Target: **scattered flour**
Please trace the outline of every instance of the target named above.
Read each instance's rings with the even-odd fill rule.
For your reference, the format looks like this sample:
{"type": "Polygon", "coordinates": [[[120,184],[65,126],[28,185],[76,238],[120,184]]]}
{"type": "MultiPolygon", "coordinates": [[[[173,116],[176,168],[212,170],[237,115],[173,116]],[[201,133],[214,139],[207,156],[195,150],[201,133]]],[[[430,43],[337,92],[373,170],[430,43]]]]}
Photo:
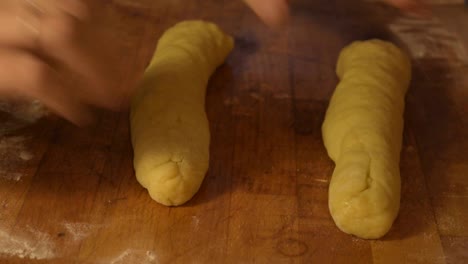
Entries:
{"type": "Polygon", "coordinates": [[[42,104],[37,101],[29,102],[16,102],[10,101],[0,100],[0,136],[11,134],[18,130],[34,123],[40,119],[48,114],[48,112],[42,104]]]}
{"type": "Polygon", "coordinates": [[[464,64],[468,62],[468,54],[463,43],[457,35],[447,30],[439,19],[434,17],[429,19],[401,18],[393,22],[388,28],[407,45],[411,54],[414,59],[449,59],[464,64]]]}
{"type": "Polygon", "coordinates": [[[327,183],[330,181],[327,179],[312,179],[315,181],[321,183],[327,183]]]}
{"type": "Polygon", "coordinates": [[[93,232],[101,227],[101,225],[97,225],[85,223],[64,223],[63,225],[67,231],[71,234],[74,241],[80,241],[84,239],[93,233],[93,232]]]}
{"type": "Polygon", "coordinates": [[[20,181],[23,175],[17,171],[25,162],[33,158],[33,154],[26,149],[25,142],[27,138],[20,136],[0,136],[0,179],[11,181],[20,181]]]}
{"type": "Polygon", "coordinates": [[[0,170],[0,177],[5,180],[19,182],[21,179],[23,175],[23,174],[15,172],[10,172],[2,170],[0,170]]]}
{"type": "Polygon", "coordinates": [[[16,182],[20,181],[23,175],[17,171],[25,162],[30,160],[34,157],[33,154],[26,149],[25,142],[28,139],[22,136],[11,136],[14,132],[35,122],[49,113],[39,101],[25,102],[0,100],[0,180],[16,181],[16,182]]]}
{"type": "Polygon", "coordinates": [[[129,249],[124,251],[119,255],[108,263],[113,264],[125,264],[129,263],[148,264],[156,264],[160,263],[155,252],[151,251],[129,249]]]}
{"type": "Polygon", "coordinates": [[[40,232],[36,230],[29,228],[25,234],[19,235],[14,234],[10,234],[0,229],[0,256],[16,257],[24,259],[33,259],[38,260],[51,259],[55,258],[55,246],[51,238],[48,234],[40,232]]]}
{"type": "Polygon", "coordinates": [[[6,101],[5,101],[0,101],[0,111],[7,113],[17,119],[17,123],[22,123],[19,121],[23,121],[24,125],[28,125],[25,123],[33,123],[49,113],[47,110],[39,101],[35,100],[31,102],[6,101]]]}
{"type": "Polygon", "coordinates": [[[199,225],[200,221],[199,217],[194,215],[193,217],[192,215],[192,225],[194,230],[198,230],[199,229],[199,225]]]}
{"type": "Polygon", "coordinates": [[[237,97],[233,97],[231,98],[227,98],[223,101],[224,105],[229,106],[234,105],[238,105],[239,103],[239,99],[237,97]]]}
{"type": "Polygon", "coordinates": [[[32,153],[26,150],[22,150],[21,152],[20,150],[19,156],[22,160],[27,161],[31,160],[34,157],[32,153]]]}

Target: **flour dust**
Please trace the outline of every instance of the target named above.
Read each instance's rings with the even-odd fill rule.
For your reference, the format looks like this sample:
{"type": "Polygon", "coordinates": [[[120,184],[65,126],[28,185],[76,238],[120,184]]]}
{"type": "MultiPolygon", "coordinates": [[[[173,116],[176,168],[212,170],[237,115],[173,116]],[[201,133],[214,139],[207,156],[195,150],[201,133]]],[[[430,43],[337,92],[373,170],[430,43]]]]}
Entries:
{"type": "Polygon", "coordinates": [[[23,259],[40,260],[44,260],[51,259],[55,258],[55,245],[50,235],[39,231],[29,228],[20,234],[14,234],[3,231],[5,230],[0,230],[0,256],[15,257],[23,259]]]}

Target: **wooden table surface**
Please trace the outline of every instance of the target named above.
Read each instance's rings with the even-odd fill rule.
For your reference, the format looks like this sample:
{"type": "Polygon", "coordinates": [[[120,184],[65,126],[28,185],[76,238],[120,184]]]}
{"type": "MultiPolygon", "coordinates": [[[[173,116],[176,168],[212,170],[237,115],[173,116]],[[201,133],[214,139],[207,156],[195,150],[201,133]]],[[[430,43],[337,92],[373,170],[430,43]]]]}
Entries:
{"type": "Polygon", "coordinates": [[[112,0],[94,2],[101,5],[102,23],[115,33],[115,41],[123,42],[120,59],[126,70],[119,77],[122,86],[128,85],[132,72],[143,70],[163,29],[183,19],[204,18],[217,23],[236,38],[236,47],[226,64],[215,73],[208,88],[206,105],[212,133],[210,169],[198,194],[186,205],[176,208],[163,207],[152,200],[134,177],[129,130],[128,113],[99,112],[98,124],[86,129],[79,129],[59,119],[49,118],[12,132],[16,120],[3,116],[0,143],[0,263],[349,263],[468,263],[468,35],[465,28],[468,22],[468,11],[462,6],[436,7],[433,18],[421,20],[396,17],[394,11],[377,4],[367,5],[345,0],[293,1],[293,15],[289,26],[278,32],[266,29],[240,1],[199,0],[195,1],[112,0]],[[350,41],[373,37],[391,39],[411,51],[414,60],[414,77],[407,99],[403,150],[401,156],[402,197],[400,213],[390,232],[382,240],[366,241],[342,233],[334,225],[327,208],[327,189],[333,166],[324,149],[320,129],[328,101],[337,83],[334,68],[339,50],[350,41]]]}

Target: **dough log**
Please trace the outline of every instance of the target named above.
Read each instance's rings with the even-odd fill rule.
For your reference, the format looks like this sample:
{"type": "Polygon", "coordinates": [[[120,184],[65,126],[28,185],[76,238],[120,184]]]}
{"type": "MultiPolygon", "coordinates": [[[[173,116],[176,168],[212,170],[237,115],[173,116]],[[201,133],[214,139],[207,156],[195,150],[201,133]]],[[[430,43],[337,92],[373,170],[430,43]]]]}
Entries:
{"type": "Polygon", "coordinates": [[[342,231],[366,239],[375,239],[384,236],[391,227],[399,211],[400,199],[400,176],[399,167],[402,139],[405,96],[411,77],[411,62],[401,50],[391,43],[378,40],[351,43],[341,51],[337,65],[337,71],[340,81],[331,99],[322,128],[323,140],[329,156],[336,163],[329,187],[329,210],[336,224],[342,231]]]}
{"type": "Polygon", "coordinates": [[[185,21],[177,24],[166,31],[160,39],[150,64],[136,93],[132,99],[130,119],[131,127],[131,136],[134,153],[134,168],[137,179],[143,187],[147,188],[151,197],[159,203],[170,206],[180,205],[191,199],[197,192],[208,169],[209,163],[209,147],[210,137],[209,126],[205,110],[205,97],[208,80],[218,66],[222,64],[232,49],[234,44],[232,38],[224,33],[214,24],[202,21],[185,21]]]}

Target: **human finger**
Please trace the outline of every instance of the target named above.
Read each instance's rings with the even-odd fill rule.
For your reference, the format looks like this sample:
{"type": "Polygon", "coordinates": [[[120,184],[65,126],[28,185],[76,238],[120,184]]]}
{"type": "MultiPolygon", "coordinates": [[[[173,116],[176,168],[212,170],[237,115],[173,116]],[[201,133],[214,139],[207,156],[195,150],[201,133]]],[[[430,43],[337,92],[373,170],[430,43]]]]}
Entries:
{"type": "Polygon", "coordinates": [[[7,95],[19,95],[39,100],[51,110],[57,114],[62,116],[72,122],[79,125],[88,123],[91,119],[91,114],[85,105],[80,102],[67,87],[66,83],[54,69],[31,53],[15,49],[0,49],[0,67],[3,71],[0,71],[0,92],[7,95]]]}
{"type": "Polygon", "coordinates": [[[247,5],[266,23],[272,26],[276,26],[280,25],[288,18],[289,14],[288,0],[244,0],[247,5]]]}
{"type": "MultiPolygon", "coordinates": [[[[106,60],[108,56],[103,55],[109,52],[105,50],[98,51],[101,53],[96,54],[97,51],[91,47],[94,43],[88,43],[82,39],[80,33],[84,35],[92,30],[75,18],[64,13],[52,17],[48,17],[43,20],[40,34],[42,50],[45,56],[55,61],[66,69],[70,76],[74,78],[76,82],[76,86],[80,88],[76,94],[84,101],[93,105],[110,109],[116,109],[119,105],[119,92],[109,92],[115,87],[110,87],[109,76],[106,66],[106,60]]],[[[90,38],[90,40],[96,43],[100,41],[99,37],[95,38],[90,38]]]]}

